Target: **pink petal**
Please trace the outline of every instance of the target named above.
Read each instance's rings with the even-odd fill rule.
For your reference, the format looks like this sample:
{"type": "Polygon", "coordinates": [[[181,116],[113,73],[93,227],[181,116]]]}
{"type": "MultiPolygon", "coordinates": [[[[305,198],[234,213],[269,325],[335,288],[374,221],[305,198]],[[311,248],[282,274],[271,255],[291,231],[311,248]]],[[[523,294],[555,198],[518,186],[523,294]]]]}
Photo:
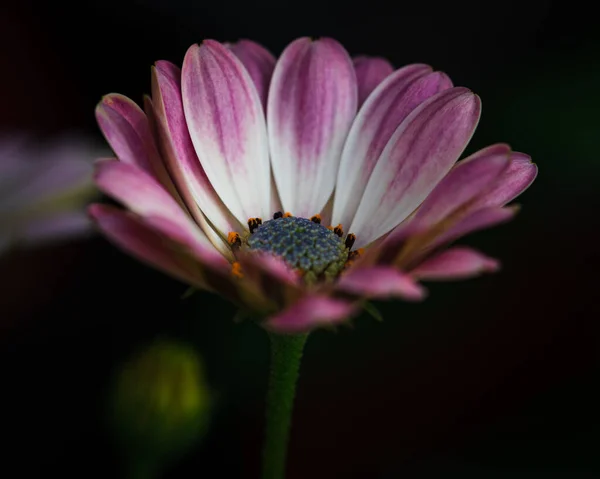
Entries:
{"type": "Polygon", "coordinates": [[[156,168],[160,160],[153,141],[151,132],[146,115],[131,99],[119,94],[110,94],[105,96],[96,108],[96,118],[104,135],[117,157],[123,162],[134,165],[151,174],[156,175],[156,168]]]}
{"type": "Polygon", "coordinates": [[[82,193],[88,191],[88,196],[94,196],[94,189],[92,179],[93,163],[91,158],[87,158],[83,155],[90,152],[81,151],[82,158],[63,158],[52,161],[46,159],[24,158],[21,167],[16,171],[7,172],[6,185],[1,192],[3,196],[0,202],[0,213],[15,215],[22,211],[39,209],[48,206],[55,200],[66,197],[70,194],[82,193]]]}
{"type": "Polygon", "coordinates": [[[244,282],[251,285],[257,290],[255,296],[261,296],[268,299],[271,303],[271,308],[281,309],[301,295],[304,285],[301,281],[297,273],[292,269],[279,257],[267,253],[263,254],[257,252],[246,254],[239,252],[237,258],[240,263],[244,282]]]}
{"type": "Polygon", "coordinates": [[[203,227],[204,232],[209,234],[210,228],[204,218],[204,214],[213,226],[224,236],[231,231],[240,231],[240,225],[227,209],[215,191],[204,171],[198,159],[191,140],[184,114],[180,85],[180,70],[174,65],[165,61],[158,61],[152,71],[152,89],[161,149],[170,173],[174,180],[188,208],[194,217],[203,227]]]}
{"type": "Polygon", "coordinates": [[[423,280],[443,280],[464,279],[479,275],[483,273],[489,273],[497,271],[500,266],[498,261],[488,257],[472,249],[465,247],[455,247],[425,261],[410,273],[414,277],[423,280]]]}
{"type": "Polygon", "coordinates": [[[515,207],[502,207],[495,206],[480,209],[469,214],[459,221],[434,241],[433,245],[436,246],[454,241],[459,238],[473,232],[488,228],[510,221],[519,210],[515,207]]]}
{"type": "Polygon", "coordinates": [[[537,175],[538,170],[537,165],[531,162],[531,157],[523,153],[513,152],[510,158],[510,165],[496,181],[494,187],[479,198],[474,207],[481,208],[491,206],[504,206],[521,194],[532,184],[537,175]]]}
{"type": "Polygon", "coordinates": [[[267,329],[284,334],[293,334],[307,332],[318,327],[335,325],[346,321],[357,312],[357,307],[349,302],[324,296],[318,296],[314,295],[304,297],[283,311],[269,318],[265,323],[267,329]]]}
{"type": "Polygon", "coordinates": [[[422,300],[425,296],[425,290],[408,275],[403,273],[396,268],[384,266],[374,266],[362,268],[359,267],[350,269],[348,273],[342,275],[336,285],[337,289],[360,296],[371,298],[379,298],[400,297],[407,300],[416,301],[422,300]]]}
{"type": "MultiPolygon", "coordinates": [[[[175,240],[185,239],[185,243],[197,253],[200,257],[213,259],[217,262],[220,255],[209,240],[190,219],[175,201],[167,192],[153,177],[131,165],[116,161],[104,161],[96,164],[96,183],[101,190],[124,204],[128,208],[144,218],[163,218],[171,225],[162,230],[164,234],[175,240]],[[178,234],[173,236],[173,228],[177,228],[178,234]]],[[[164,226],[168,223],[155,220],[159,224],[164,226]]]]}
{"type": "Polygon", "coordinates": [[[275,179],[284,209],[298,216],[309,217],[321,211],[333,191],[343,144],[355,115],[357,106],[357,91],[356,78],[351,60],[344,48],[334,40],[325,37],[315,41],[308,38],[300,38],[291,43],[283,52],[276,65],[269,93],[267,113],[271,159],[275,179]]]}
{"type": "Polygon", "coordinates": [[[70,211],[60,212],[40,217],[34,218],[19,227],[18,237],[18,241],[27,244],[36,244],[44,242],[63,241],[67,239],[78,238],[90,235],[92,231],[92,225],[88,216],[84,213],[82,207],[82,211],[70,211]]]}
{"type": "Polygon", "coordinates": [[[250,40],[242,39],[235,43],[227,45],[231,50],[240,60],[247,69],[258,92],[263,107],[266,112],[267,96],[271,79],[276,61],[275,57],[265,48],[261,45],[250,40]]]}
{"type": "Polygon", "coordinates": [[[345,143],[337,179],[332,224],[340,224],[350,226],[358,208],[369,180],[377,162],[388,142],[402,121],[418,106],[428,98],[452,86],[447,76],[440,72],[433,72],[427,65],[415,64],[401,68],[388,77],[375,90],[359,112],[353,124],[345,143]]]}
{"type": "Polygon", "coordinates": [[[237,219],[244,225],[250,217],[269,217],[272,213],[270,209],[270,173],[268,144],[264,114],[257,91],[248,72],[240,61],[224,46],[214,40],[206,40],[200,45],[193,45],[187,51],[182,68],[182,91],[185,116],[196,153],[207,176],[223,202],[237,219]]]}
{"type": "Polygon", "coordinates": [[[393,67],[386,59],[378,57],[359,56],[353,58],[353,62],[357,79],[358,91],[358,104],[359,108],[374,89],[388,76],[394,71],[393,67]]]}
{"type": "Polygon", "coordinates": [[[111,241],[141,261],[154,267],[186,283],[205,289],[207,286],[199,271],[194,269],[192,264],[188,264],[181,255],[177,254],[176,247],[163,237],[145,225],[134,216],[116,208],[104,205],[95,204],[89,207],[89,213],[100,229],[111,241]]]}
{"type": "Polygon", "coordinates": [[[400,223],[413,212],[428,195],[451,168],[465,148],[474,132],[480,116],[480,99],[467,89],[458,87],[441,92],[424,102],[409,115],[395,132],[382,153],[374,169],[355,217],[349,230],[358,235],[357,246],[363,246],[383,235],[400,223]]]}
{"type": "Polygon", "coordinates": [[[299,277],[295,270],[289,267],[282,258],[271,254],[258,252],[253,252],[249,254],[239,254],[238,258],[242,266],[242,271],[244,271],[244,275],[258,283],[263,281],[264,276],[268,276],[277,282],[284,283],[298,288],[301,284],[299,277]]]}
{"type": "Polygon", "coordinates": [[[432,225],[442,220],[459,208],[472,200],[499,178],[509,165],[510,147],[504,144],[498,144],[486,148],[475,153],[466,159],[457,163],[435,188],[420,207],[415,216],[415,220],[423,224],[432,225]]]}

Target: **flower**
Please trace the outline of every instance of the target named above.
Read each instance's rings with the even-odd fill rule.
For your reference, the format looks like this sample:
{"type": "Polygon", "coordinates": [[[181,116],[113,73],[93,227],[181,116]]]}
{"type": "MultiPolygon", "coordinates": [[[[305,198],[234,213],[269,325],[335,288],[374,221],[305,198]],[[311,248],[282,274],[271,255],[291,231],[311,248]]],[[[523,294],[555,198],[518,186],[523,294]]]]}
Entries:
{"type": "Polygon", "coordinates": [[[85,139],[71,134],[35,145],[30,135],[19,133],[10,135],[6,134],[0,139],[0,255],[14,247],[25,246],[80,236],[93,231],[92,224],[85,213],[85,206],[97,192],[92,180],[94,159],[102,150],[85,139]]]}
{"type": "Polygon", "coordinates": [[[511,219],[517,208],[505,205],[531,185],[538,171],[526,154],[513,152],[507,144],[495,144],[457,162],[474,132],[480,117],[480,99],[467,88],[453,86],[448,76],[420,63],[394,70],[386,60],[361,56],[353,61],[336,40],[299,38],[287,46],[278,60],[262,46],[248,40],[226,45],[210,39],[188,48],[181,69],[166,61],[158,61],[152,69],[152,98],[144,97],[144,110],[118,93],[105,96],[95,110],[100,127],[119,160],[99,162],[95,180],[100,189],[125,205],[126,210],[93,204],[89,211],[103,232],[118,245],[144,261],[196,287],[214,291],[261,318],[266,329],[292,334],[342,322],[354,314],[365,299],[394,297],[421,301],[426,293],[419,281],[464,278],[499,269],[497,261],[467,247],[443,248],[464,234],[511,219]]]}

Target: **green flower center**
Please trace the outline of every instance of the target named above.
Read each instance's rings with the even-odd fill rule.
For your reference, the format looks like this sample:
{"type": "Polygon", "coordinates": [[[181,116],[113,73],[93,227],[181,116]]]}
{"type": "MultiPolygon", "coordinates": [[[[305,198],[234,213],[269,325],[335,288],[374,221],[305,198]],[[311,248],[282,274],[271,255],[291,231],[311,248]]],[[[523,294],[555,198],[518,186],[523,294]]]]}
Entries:
{"type": "Polygon", "coordinates": [[[272,253],[283,258],[288,265],[303,272],[307,282],[312,282],[322,277],[328,279],[337,276],[344,266],[348,258],[349,251],[341,237],[322,225],[305,218],[295,217],[281,217],[261,223],[246,241],[249,249],[272,253]]]}

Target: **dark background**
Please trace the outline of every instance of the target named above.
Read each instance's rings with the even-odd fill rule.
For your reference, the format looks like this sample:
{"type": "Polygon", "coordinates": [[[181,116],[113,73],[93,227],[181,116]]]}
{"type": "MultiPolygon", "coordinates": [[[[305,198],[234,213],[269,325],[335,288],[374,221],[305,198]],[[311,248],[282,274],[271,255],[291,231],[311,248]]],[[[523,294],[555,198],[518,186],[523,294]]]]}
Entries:
{"type": "MultiPolygon", "coordinates": [[[[150,87],[150,64],[161,58],[180,64],[189,45],[208,37],[228,42],[251,37],[277,54],[297,36],[333,36],[353,54],[384,55],[397,66],[422,61],[448,73],[457,85],[469,86],[483,98],[483,118],[468,152],[501,140],[531,155],[541,171],[535,184],[518,200],[524,208],[513,223],[471,236],[465,241],[503,260],[501,273],[466,282],[431,284],[429,299],[422,304],[382,303],[383,324],[364,316],[336,333],[317,331],[307,345],[294,418],[288,479],[319,478],[521,477],[572,478],[598,477],[597,317],[599,176],[598,139],[600,132],[600,33],[595,12],[575,2],[385,2],[270,1],[106,0],[102,2],[22,2],[2,9],[0,24],[2,129],[25,129],[47,136],[74,129],[100,138],[92,111],[104,93],[121,92],[139,102],[150,87]]],[[[205,359],[210,383],[220,397],[210,433],[197,448],[168,470],[164,477],[258,478],[268,354],[267,336],[251,324],[233,324],[233,307],[205,293],[180,301],[185,286],[141,265],[101,239],[39,249],[0,259],[0,430],[8,447],[1,448],[0,477],[121,477],[121,464],[102,418],[111,371],[137,347],[159,335],[191,341],[205,359]]]]}

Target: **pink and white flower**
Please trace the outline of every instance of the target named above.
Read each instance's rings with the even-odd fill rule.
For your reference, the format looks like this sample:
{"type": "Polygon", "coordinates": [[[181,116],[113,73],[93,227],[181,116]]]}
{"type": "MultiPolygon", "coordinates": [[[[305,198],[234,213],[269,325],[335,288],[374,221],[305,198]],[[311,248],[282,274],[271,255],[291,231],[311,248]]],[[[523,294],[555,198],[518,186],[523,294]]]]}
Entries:
{"type": "Polygon", "coordinates": [[[94,231],[93,226],[85,212],[85,206],[97,193],[93,180],[93,160],[104,150],[86,139],[73,135],[68,135],[39,143],[29,135],[22,133],[1,135],[0,144],[0,255],[13,248],[24,247],[76,237],[80,237],[94,231]]]}
{"type": "Polygon", "coordinates": [[[507,144],[494,144],[458,162],[479,123],[481,99],[465,87],[454,87],[447,75],[421,63],[395,69],[381,58],[359,57],[353,60],[336,40],[300,38],[288,45],[278,59],[261,46],[246,39],[231,45],[211,40],[189,47],[181,68],[161,60],[152,67],[152,97],[145,97],[143,110],[123,95],[111,94],[104,97],[95,111],[100,127],[118,159],[99,161],[95,180],[100,189],[123,204],[125,209],[97,204],[90,207],[90,214],[109,239],[140,259],[196,287],[216,292],[263,319],[263,326],[279,332],[294,333],[347,321],[365,299],[397,297],[415,302],[426,296],[421,281],[465,278],[498,270],[498,262],[468,247],[445,247],[465,234],[510,220],[517,208],[506,205],[532,184],[538,170],[526,154],[513,152],[507,144]]]}

